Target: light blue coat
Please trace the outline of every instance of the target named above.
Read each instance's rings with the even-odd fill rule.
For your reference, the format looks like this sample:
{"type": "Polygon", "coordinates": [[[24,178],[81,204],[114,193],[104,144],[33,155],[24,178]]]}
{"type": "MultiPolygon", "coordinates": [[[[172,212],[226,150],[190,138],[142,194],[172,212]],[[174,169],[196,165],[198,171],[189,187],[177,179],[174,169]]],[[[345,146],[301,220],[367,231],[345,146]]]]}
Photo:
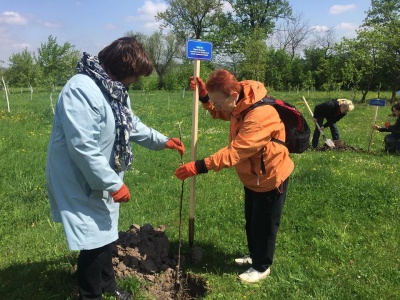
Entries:
{"type": "MultiPolygon", "coordinates": [[[[57,101],[51,135],[48,147],[46,169],[47,186],[52,216],[54,222],[62,222],[68,246],[71,250],[94,249],[110,243],[118,239],[119,204],[114,202],[109,193],[119,190],[123,183],[123,173],[118,174],[111,168],[114,164],[113,153],[113,147],[115,136],[115,125],[113,113],[106,99],[107,95],[102,92],[91,78],[85,75],[77,74],[70,79],[61,92],[57,101]]],[[[133,129],[130,137],[131,141],[152,150],[163,150],[168,137],[142,123],[139,118],[132,113],[133,121],[133,129]]]]}

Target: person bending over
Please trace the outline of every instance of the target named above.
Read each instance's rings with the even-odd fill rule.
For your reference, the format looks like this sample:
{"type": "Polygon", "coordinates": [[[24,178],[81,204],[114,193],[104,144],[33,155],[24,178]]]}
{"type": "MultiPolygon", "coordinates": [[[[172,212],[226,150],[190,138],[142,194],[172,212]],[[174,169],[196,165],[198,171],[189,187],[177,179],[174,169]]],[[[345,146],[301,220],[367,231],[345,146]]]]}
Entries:
{"type": "Polygon", "coordinates": [[[267,95],[267,90],[261,82],[246,80],[240,82],[228,71],[221,68],[211,73],[206,84],[199,78],[191,78],[191,87],[192,91],[198,84],[200,100],[203,106],[211,115],[215,119],[219,119],[230,122],[229,139],[228,145],[206,158],[184,164],[175,171],[175,176],[181,180],[200,174],[206,173],[210,170],[217,172],[225,168],[234,167],[244,187],[244,207],[245,229],[249,254],[234,260],[238,264],[250,264],[251,268],[238,276],[242,281],[252,283],[257,282],[270,274],[270,268],[273,262],[277,234],[284,205],[288,186],[288,178],[294,168],[294,164],[289,155],[288,149],[283,145],[272,140],[273,138],[285,141],[285,129],[277,111],[270,105],[260,106],[254,109],[248,110],[254,103],[262,100],[267,95]]]}

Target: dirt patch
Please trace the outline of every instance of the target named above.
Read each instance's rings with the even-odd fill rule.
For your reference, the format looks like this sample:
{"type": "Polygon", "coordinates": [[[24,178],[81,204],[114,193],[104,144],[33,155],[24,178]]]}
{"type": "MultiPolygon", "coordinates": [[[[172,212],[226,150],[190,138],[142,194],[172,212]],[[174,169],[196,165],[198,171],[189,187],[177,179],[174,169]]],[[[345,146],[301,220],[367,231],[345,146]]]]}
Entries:
{"type": "Polygon", "coordinates": [[[336,151],[346,151],[363,152],[368,153],[368,151],[364,149],[351,146],[348,145],[344,142],[340,140],[334,140],[333,142],[335,146],[334,148],[330,148],[329,146],[324,143],[323,145],[318,147],[313,150],[316,151],[325,151],[329,150],[336,151]]]}
{"type": "Polygon", "coordinates": [[[113,256],[113,261],[115,273],[117,277],[136,276],[139,280],[143,280],[149,283],[145,285],[150,296],[156,299],[168,300],[179,299],[185,300],[190,299],[195,299],[204,296],[207,292],[206,282],[201,277],[194,274],[186,274],[183,270],[186,262],[199,263],[203,260],[204,251],[198,247],[193,247],[189,253],[182,255],[179,260],[177,255],[171,254],[170,245],[169,241],[164,231],[166,226],[160,226],[154,229],[152,225],[148,224],[141,226],[135,224],[130,226],[129,230],[125,232],[119,232],[119,239],[114,243],[113,256]]]}

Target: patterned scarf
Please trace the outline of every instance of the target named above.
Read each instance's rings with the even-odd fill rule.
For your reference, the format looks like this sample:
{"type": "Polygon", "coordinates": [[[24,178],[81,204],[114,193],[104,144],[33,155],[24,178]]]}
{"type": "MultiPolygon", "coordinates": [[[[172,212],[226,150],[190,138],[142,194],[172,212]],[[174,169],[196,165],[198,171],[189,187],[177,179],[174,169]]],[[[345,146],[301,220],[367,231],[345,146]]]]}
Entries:
{"type": "Polygon", "coordinates": [[[101,90],[110,96],[107,100],[112,109],[114,115],[116,132],[115,136],[114,149],[115,171],[118,172],[128,170],[132,162],[133,158],[131,145],[129,139],[132,128],[132,118],[131,113],[127,105],[128,92],[126,87],[120,81],[113,81],[100,65],[98,57],[89,55],[85,51],[82,58],[76,67],[77,73],[87,75],[98,85],[101,90]]]}

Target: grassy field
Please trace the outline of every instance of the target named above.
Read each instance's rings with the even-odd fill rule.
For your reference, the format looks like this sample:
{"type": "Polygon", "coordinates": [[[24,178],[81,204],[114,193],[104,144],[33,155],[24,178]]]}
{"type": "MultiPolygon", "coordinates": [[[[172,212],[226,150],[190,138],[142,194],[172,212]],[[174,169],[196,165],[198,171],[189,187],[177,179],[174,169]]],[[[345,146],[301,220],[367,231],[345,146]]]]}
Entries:
{"type": "MultiPolygon", "coordinates": [[[[349,145],[366,151],[309,151],[293,157],[296,167],[290,179],[288,195],[278,236],[275,260],[270,277],[258,284],[248,285],[240,283],[236,276],[247,268],[234,266],[233,259],[246,253],[243,212],[243,188],[233,169],[198,176],[196,180],[196,205],[194,245],[205,249],[205,258],[200,264],[186,266],[186,271],[197,274],[206,280],[209,290],[205,299],[400,299],[400,258],[399,253],[400,229],[399,157],[383,152],[383,133],[374,132],[370,152],[368,148],[375,108],[368,105],[356,104],[356,108],[338,123],[342,141],[349,145]]],[[[46,152],[53,116],[49,95],[45,93],[34,94],[32,101],[29,93],[11,93],[10,98],[10,113],[8,113],[4,93],[0,93],[0,299],[69,299],[76,282],[74,275],[77,253],[68,250],[61,225],[51,222],[44,175],[46,152]]],[[[126,176],[126,182],[130,189],[132,198],[130,202],[121,206],[120,230],[125,231],[132,224],[164,225],[173,250],[177,254],[179,214],[181,183],[173,174],[181,159],[176,151],[152,151],[133,145],[136,159],[131,170],[126,176]]],[[[191,119],[192,93],[153,92],[149,94],[134,91],[131,95],[133,109],[143,122],[171,137],[179,137],[179,123],[182,129],[182,139],[186,146],[185,162],[190,161],[191,119]]],[[[206,157],[227,144],[229,123],[213,120],[200,108],[199,113],[198,158],[206,157]]],[[[183,231],[182,252],[188,251],[188,218],[189,184],[185,183],[183,214],[183,231]]],[[[272,96],[285,99],[298,107],[304,114],[311,125],[312,121],[299,93],[285,93],[273,92],[272,96]]],[[[329,93],[304,93],[311,106],[334,97],[352,97],[341,92],[329,93]]],[[[133,290],[139,299],[146,299],[141,282],[134,279],[120,280],[120,286],[133,290]]],[[[378,108],[377,124],[395,120],[389,118],[390,106],[378,108]]],[[[376,98],[373,93],[367,98],[376,98]]]]}

